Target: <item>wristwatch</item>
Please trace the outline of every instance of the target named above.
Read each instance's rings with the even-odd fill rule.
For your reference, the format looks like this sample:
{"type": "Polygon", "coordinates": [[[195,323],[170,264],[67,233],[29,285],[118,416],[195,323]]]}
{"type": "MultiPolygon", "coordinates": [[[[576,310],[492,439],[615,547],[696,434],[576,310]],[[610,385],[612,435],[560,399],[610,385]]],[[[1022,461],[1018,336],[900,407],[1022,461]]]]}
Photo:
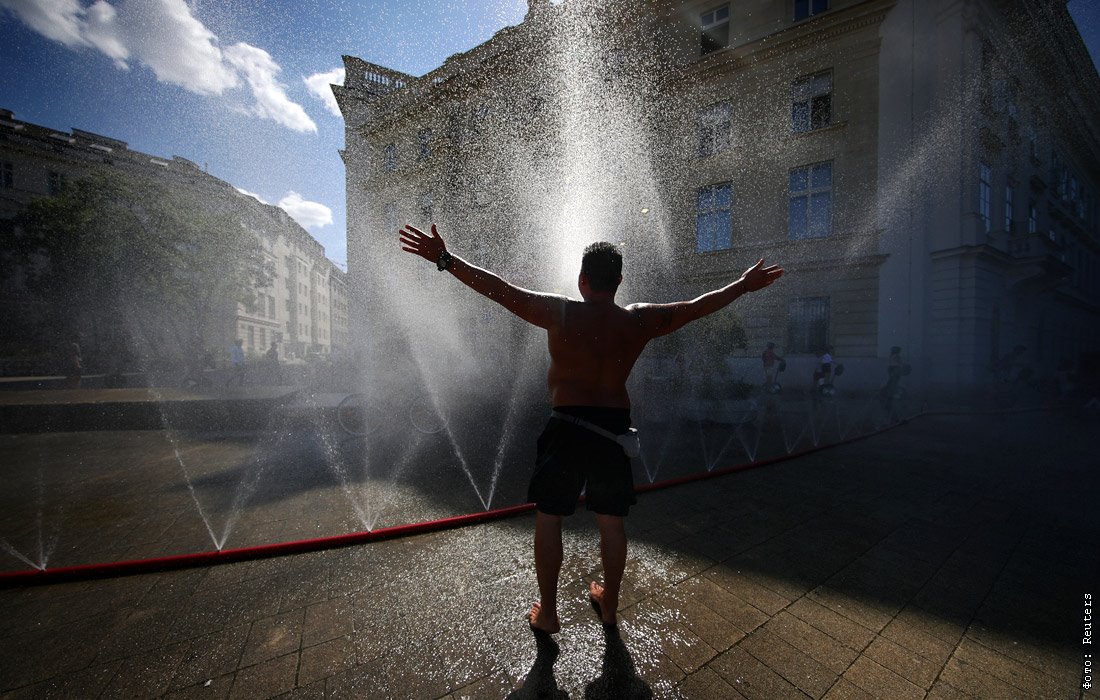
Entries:
{"type": "Polygon", "coordinates": [[[453,257],[449,252],[444,249],[440,254],[437,260],[437,269],[441,272],[447,270],[453,261],[453,257]]]}

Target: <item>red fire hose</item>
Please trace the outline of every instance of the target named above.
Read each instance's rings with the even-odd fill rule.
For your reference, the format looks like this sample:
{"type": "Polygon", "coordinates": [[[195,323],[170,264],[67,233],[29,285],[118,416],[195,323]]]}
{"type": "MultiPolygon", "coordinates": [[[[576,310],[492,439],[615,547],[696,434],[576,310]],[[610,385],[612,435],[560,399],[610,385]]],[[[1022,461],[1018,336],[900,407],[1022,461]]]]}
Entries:
{"type": "MultiPolygon", "coordinates": [[[[517,516],[535,510],[532,502],[482,512],[373,530],[324,537],[239,548],[174,555],[163,557],[42,569],[0,572],[0,588],[45,584],[158,572],[266,558],[354,545],[461,527],[517,516]]],[[[907,422],[903,421],[894,425],[839,441],[780,456],[665,480],[636,487],[637,494],[673,487],[687,483],[778,463],[870,437],[907,422]]]]}

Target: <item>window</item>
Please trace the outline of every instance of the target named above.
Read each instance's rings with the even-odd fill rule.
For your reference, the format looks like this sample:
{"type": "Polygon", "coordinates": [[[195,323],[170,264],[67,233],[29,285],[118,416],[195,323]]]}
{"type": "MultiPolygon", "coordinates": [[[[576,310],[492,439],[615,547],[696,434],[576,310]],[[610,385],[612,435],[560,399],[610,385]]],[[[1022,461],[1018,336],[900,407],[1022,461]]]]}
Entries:
{"type": "Polygon", "coordinates": [[[701,55],[707,54],[727,46],[729,41],[730,10],[728,3],[700,15],[701,31],[701,55]]]}
{"type": "Polygon", "coordinates": [[[418,203],[424,221],[429,222],[434,221],[434,198],[432,192],[427,192],[420,195],[418,203]]]}
{"type": "Polygon", "coordinates": [[[250,350],[255,348],[255,328],[251,325],[247,327],[247,343],[250,350]]]}
{"type": "Polygon", "coordinates": [[[13,164],[9,162],[0,162],[0,188],[8,189],[13,188],[13,164]]]}
{"type": "Polygon", "coordinates": [[[828,0],[795,0],[794,7],[794,17],[795,21],[799,21],[820,13],[827,11],[829,8],[829,4],[828,0]]]}
{"type": "Polygon", "coordinates": [[[430,158],[432,153],[431,144],[433,136],[432,129],[429,128],[418,131],[419,151],[418,159],[423,160],[430,158]]]}
{"type": "Polygon", "coordinates": [[[1037,232],[1038,226],[1038,218],[1037,209],[1034,202],[1031,202],[1029,206],[1028,231],[1029,234],[1033,234],[1037,232]]]}
{"type": "Polygon", "coordinates": [[[386,232],[397,231],[398,227],[398,221],[397,208],[395,202],[388,202],[382,206],[382,224],[386,232]]]}
{"type": "Polygon", "coordinates": [[[1013,204],[1014,190],[1012,185],[1006,185],[1005,190],[1004,215],[1004,228],[1005,232],[1011,232],[1012,228],[1013,204]]]}
{"type": "Polygon", "coordinates": [[[790,240],[825,237],[832,233],[831,207],[832,187],[832,161],[791,169],[789,176],[789,191],[788,230],[790,240]]]}
{"type": "Polygon", "coordinates": [[[396,144],[390,144],[384,147],[383,156],[384,170],[388,172],[395,171],[397,166],[396,148],[396,144]]]}
{"type": "Polygon", "coordinates": [[[830,301],[828,297],[812,297],[790,300],[788,307],[788,332],[787,353],[821,353],[829,343],[829,313],[830,301]]]}
{"type": "Polygon", "coordinates": [[[262,349],[267,347],[266,328],[260,327],[260,348],[262,349]]]}
{"type": "Polygon", "coordinates": [[[791,133],[803,133],[831,125],[831,107],[832,71],[826,71],[812,76],[802,78],[792,83],[791,133]]]}
{"type": "Polygon", "coordinates": [[[979,163],[980,174],[979,191],[979,214],[983,224],[983,230],[988,234],[991,230],[991,184],[992,176],[990,167],[984,163],[979,163]]]}
{"type": "Polygon", "coordinates": [[[273,319],[276,318],[276,307],[275,298],[272,296],[268,296],[268,316],[273,319]]]}
{"type": "Polygon", "coordinates": [[[56,196],[60,194],[65,184],[65,177],[61,173],[55,172],[50,172],[48,175],[48,192],[50,196],[56,196]]]}
{"type": "Polygon", "coordinates": [[[729,102],[723,102],[707,108],[699,112],[698,117],[699,145],[699,155],[704,158],[724,152],[730,148],[731,119],[730,106],[729,102]]]}
{"type": "Polygon", "coordinates": [[[697,252],[709,252],[728,249],[732,247],[731,234],[731,205],[732,199],[731,184],[726,183],[699,188],[697,195],[697,252]]]}

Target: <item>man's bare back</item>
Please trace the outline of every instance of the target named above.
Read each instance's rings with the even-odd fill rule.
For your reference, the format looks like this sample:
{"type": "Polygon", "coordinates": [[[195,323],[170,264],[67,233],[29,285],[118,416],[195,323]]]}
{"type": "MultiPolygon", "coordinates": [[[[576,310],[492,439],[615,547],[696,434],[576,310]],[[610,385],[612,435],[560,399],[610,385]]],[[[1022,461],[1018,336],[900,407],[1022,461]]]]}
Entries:
{"type": "Polygon", "coordinates": [[[646,332],[638,311],[623,308],[611,302],[564,301],[561,321],[547,328],[551,364],[547,375],[552,406],[577,405],[630,408],[630,401],[626,387],[626,381],[636,361],[651,338],[646,332]]]}

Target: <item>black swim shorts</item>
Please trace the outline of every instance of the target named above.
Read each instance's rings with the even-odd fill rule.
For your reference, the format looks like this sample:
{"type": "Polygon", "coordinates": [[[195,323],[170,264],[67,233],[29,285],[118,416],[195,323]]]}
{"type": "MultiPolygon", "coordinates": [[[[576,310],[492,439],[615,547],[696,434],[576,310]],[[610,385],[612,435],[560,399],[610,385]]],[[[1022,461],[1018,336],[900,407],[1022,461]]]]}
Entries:
{"type": "MultiPolygon", "coordinates": [[[[599,514],[626,516],[630,506],[636,503],[631,465],[621,445],[582,426],[551,418],[538,440],[535,470],[529,486],[528,501],[535,503],[539,511],[553,515],[570,515],[574,513],[578,499],[583,488],[587,509],[599,514]]],[[[558,406],[554,410],[591,422],[615,434],[625,434],[630,426],[629,409],[619,408],[579,406],[558,406]]]]}

